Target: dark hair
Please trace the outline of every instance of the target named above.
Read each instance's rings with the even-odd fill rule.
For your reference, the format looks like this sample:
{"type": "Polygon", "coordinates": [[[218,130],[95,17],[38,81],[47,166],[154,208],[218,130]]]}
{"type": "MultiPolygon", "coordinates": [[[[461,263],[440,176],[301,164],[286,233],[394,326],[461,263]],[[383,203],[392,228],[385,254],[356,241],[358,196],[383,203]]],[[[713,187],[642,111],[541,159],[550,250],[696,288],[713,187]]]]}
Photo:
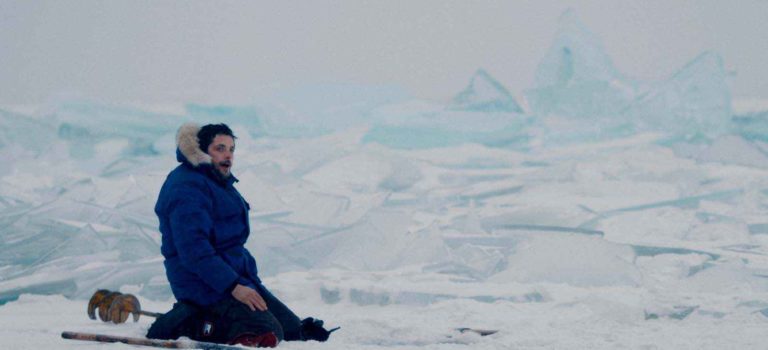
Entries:
{"type": "Polygon", "coordinates": [[[208,147],[212,143],[214,138],[218,135],[224,135],[229,136],[235,139],[237,138],[233,133],[231,129],[225,124],[221,123],[222,124],[208,124],[202,127],[197,134],[198,139],[200,148],[203,152],[207,153],[208,147]]]}

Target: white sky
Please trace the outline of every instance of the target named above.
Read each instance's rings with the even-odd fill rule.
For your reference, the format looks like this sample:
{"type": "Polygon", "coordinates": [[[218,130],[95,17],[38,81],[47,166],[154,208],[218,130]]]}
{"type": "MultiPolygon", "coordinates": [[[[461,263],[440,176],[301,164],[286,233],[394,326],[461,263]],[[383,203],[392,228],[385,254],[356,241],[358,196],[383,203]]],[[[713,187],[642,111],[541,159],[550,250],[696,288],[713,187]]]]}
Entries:
{"type": "Polygon", "coordinates": [[[553,40],[559,15],[571,6],[587,27],[600,38],[618,69],[631,77],[648,80],[663,79],[705,50],[720,52],[728,69],[737,72],[732,81],[734,97],[768,97],[768,1],[656,1],[280,1],[30,1],[0,0],[0,104],[39,104],[53,95],[73,92],[108,101],[159,103],[188,101],[247,103],[256,93],[290,85],[317,82],[345,82],[400,85],[419,98],[448,100],[463,88],[477,68],[484,68],[517,95],[533,84],[535,69],[553,40]]]}

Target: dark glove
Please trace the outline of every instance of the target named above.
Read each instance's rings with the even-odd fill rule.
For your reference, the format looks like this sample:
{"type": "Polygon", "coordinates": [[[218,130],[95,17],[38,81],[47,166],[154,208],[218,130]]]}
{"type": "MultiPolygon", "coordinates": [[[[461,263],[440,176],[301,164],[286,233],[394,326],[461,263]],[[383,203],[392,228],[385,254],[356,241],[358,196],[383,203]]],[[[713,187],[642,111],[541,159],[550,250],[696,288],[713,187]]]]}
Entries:
{"type": "Polygon", "coordinates": [[[340,327],[335,328],[330,330],[326,330],[323,326],[324,322],[321,320],[310,317],[302,320],[301,325],[302,333],[304,340],[316,340],[322,342],[326,341],[329,337],[331,333],[339,329],[340,327]]]}

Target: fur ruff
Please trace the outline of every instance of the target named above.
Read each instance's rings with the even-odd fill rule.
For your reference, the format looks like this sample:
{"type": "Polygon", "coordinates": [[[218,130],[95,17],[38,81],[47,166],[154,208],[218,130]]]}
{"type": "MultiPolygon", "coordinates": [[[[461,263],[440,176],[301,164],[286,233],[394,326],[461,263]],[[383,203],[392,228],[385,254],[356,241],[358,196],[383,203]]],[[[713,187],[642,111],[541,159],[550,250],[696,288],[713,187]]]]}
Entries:
{"type": "Polygon", "coordinates": [[[179,129],[176,136],[177,146],[184,157],[186,157],[187,161],[195,167],[199,166],[201,164],[211,164],[211,157],[200,149],[199,142],[197,135],[201,128],[198,124],[190,122],[182,125],[179,129]]]}

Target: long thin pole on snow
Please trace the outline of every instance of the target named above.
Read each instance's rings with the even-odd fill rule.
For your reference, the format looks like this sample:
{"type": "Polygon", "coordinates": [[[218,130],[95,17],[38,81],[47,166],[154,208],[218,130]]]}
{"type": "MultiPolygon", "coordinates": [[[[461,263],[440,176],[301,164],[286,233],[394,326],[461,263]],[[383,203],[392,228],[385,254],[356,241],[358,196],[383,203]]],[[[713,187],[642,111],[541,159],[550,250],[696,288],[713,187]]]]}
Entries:
{"type": "Polygon", "coordinates": [[[61,333],[62,338],[76,340],[112,343],[123,343],[127,344],[162,348],[181,349],[223,350],[242,350],[243,348],[234,346],[205,342],[193,341],[191,340],[187,341],[183,340],[179,341],[175,340],[159,340],[143,338],[116,336],[101,334],[96,334],[65,331],[61,333]]]}

